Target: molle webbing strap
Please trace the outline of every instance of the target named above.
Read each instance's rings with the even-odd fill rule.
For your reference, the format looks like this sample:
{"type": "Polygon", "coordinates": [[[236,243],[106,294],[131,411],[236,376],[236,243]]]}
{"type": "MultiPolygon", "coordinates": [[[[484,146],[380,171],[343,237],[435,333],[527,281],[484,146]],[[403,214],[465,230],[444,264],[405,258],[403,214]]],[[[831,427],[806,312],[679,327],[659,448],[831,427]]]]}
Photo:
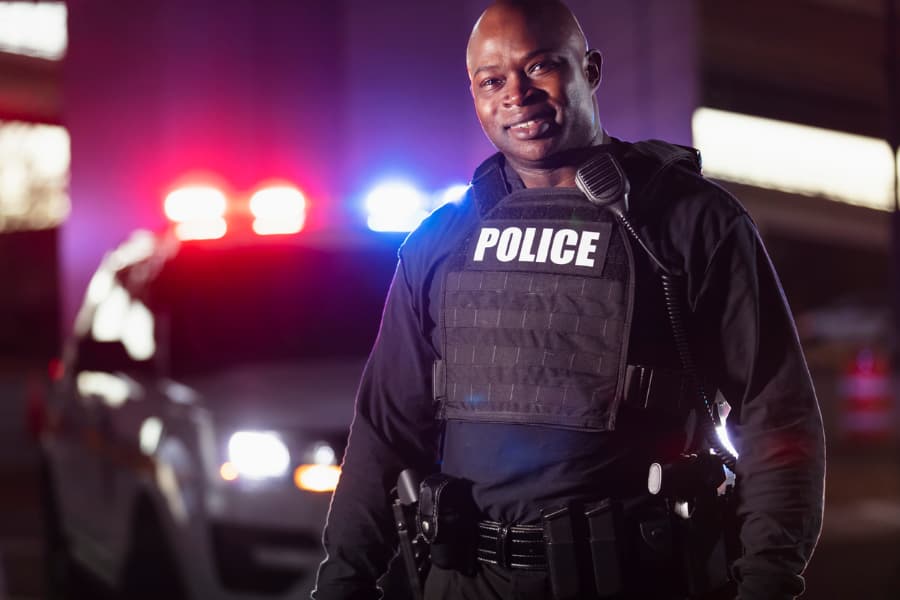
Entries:
{"type": "MultiPolygon", "coordinates": [[[[626,365],[623,403],[633,409],[672,415],[683,415],[693,407],[690,381],[681,370],[656,368],[637,365],[626,365]]],[[[440,402],[444,400],[446,393],[443,383],[445,379],[445,364],[442,359],[434,362],[434,381],[438,383],[433,389],[435,401],[440,402]]]]}

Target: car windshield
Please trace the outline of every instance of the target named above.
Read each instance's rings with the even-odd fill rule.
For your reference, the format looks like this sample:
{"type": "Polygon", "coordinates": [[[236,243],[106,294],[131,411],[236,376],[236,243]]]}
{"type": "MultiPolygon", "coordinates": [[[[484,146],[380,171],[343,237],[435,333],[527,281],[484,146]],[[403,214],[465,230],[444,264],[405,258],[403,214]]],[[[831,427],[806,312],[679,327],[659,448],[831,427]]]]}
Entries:
{"type": "Polygon", "coordinates": [[[370,349],[377,331],[385,295],[396,260],[395,250],[389,248],[319,249],[289,245],[222,247],[212,244],[185,244],[154,281],[148,297],[161,321],[158,336],[168,340],[163,346],[168,354],[163,360],[172,376],[177,378],[243,364],[313,359],[364,358],[370,349]]]}

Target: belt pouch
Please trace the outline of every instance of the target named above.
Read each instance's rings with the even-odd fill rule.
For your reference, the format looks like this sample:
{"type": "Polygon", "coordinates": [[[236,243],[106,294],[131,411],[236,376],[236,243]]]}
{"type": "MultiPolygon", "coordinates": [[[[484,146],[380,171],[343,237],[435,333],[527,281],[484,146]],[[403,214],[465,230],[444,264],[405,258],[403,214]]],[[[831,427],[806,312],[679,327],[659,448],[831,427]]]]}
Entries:
{"type": "Polygon", "coordinates": [[[542,512],[544,538],[546,545],[548,567],[551,584],[555,600],[575,600],[583,597],[580,593],[580,576],[578,566],[578,556],[576,539],[572,520],[572,516],[568,507],[548,509],[542,512]]]}
{"type": "Polygon", "coordinates": [[[614,597],[622,593],[624,588],[624,579],[621,552],[618,539],[620,535],[622,518],[620,506],[607,499],[586,508],[585,515],[588,525],[590,551],[595,585],[597,593],[600,598],[607,598],[614,597]]]}
{"type": "Polygon", "coordinates": [[[441,568],[455,570],[468,574],[474,573],[475,559],[476,512],[471,493],[471,482],[439,473],[427,477],[420,486],[418,525],[419,531],[429,543],[431,547],[431,562],[441,568]]]}

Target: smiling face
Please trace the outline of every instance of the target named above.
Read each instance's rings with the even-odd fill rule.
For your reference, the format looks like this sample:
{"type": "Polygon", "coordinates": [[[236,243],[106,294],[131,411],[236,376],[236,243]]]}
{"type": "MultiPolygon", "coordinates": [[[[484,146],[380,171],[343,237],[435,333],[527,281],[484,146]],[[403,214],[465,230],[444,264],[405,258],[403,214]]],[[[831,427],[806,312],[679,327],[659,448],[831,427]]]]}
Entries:
{"type": "Polygon", "coordinates": [[[593,95],[600,82],[600,55],[595,50],[587,51],[583,33],[569,11],[561,4],[541,4],[536,8],[521,4],[499,3],[489,8],[477,23],[470,39],[467,54],[467,65],[477,117],[488,138],[515,168],[539,169],[554,166],[554,156],[561,152],[590,146],[601,132],[593,95]]]}

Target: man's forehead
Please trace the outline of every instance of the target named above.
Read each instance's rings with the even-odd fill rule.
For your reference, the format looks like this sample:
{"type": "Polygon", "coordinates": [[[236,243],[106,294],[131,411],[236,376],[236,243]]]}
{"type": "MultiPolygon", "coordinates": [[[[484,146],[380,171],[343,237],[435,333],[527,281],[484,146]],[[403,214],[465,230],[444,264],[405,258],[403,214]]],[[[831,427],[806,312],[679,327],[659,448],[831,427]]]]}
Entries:
{"type": "Polygon", "coordinates": [[[492,6],[483,14],[474,27],[467,49],[467,66],[470,74],[475,70],[499,59],[513,59],[525,57],[540,51],[574,51],[577,55],[586,50],[586,42],[579,26],[567,9],[562,6],[562,11],[528,11],[521,8],[501,4],[492,6]]]}
{"type": "Polygon", "coordinates": [[[565,44],[556,39],[545,36],[539,36],[527,35],[500,35],[488,37],[475,41],[470,50],[470,59],[474,62],[476,67],[480,66],[485,63],[494,61],[498,59],[514,59],[523,58],[542,51],[556,51],[565,50],[565,44]]]}

